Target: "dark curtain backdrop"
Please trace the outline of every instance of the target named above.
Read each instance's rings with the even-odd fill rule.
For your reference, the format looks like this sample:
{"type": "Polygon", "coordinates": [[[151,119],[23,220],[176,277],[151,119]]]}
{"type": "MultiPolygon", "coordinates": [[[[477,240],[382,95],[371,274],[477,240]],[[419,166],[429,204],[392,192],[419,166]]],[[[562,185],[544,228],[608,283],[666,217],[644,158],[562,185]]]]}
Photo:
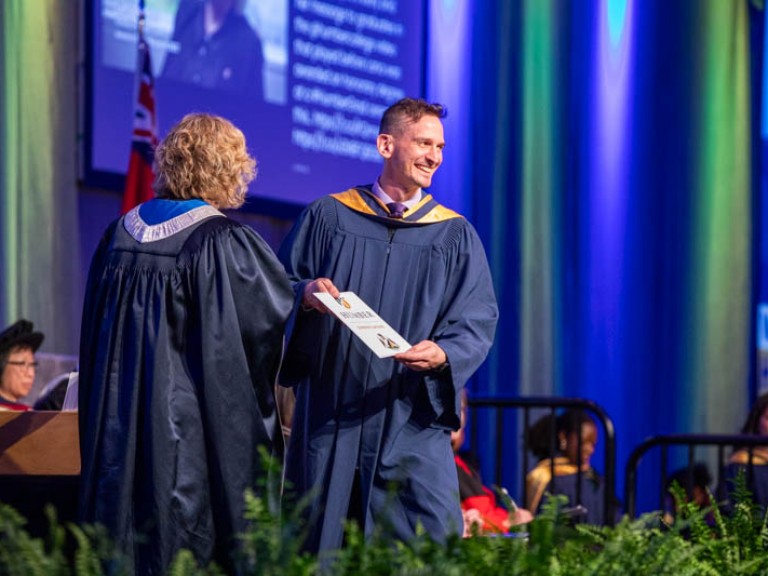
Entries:
{"type": "MultiPolygon", "coordinates": [[[[491,0],[475,3],[472,86],[473,219],[485,240],[501,305],[502,320],[491,357],[471,387],[476,396],[557,395],[591,398],[606,409],[616,425],[620,475],[630,450],[649,435],[678,432],[737,432],[754,392],[753,285],[755,210],[760,90],[758,81],[762,59],[762,9],[747,0],[599,0],[587,2],[552,0],[491,0]]],[[[492,442],[485,447],[484,460],[492,459],[492,442]]]]}

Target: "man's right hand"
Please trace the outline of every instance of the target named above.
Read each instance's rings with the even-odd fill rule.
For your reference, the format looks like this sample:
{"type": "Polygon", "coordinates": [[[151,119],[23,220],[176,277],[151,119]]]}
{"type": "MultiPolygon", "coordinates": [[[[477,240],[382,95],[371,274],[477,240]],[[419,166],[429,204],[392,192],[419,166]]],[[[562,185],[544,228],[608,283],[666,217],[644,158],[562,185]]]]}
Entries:
{"type": "Polygon", "coordinates": [[[314,296],[314,293],[319,292],[329,293],[334,298],[338,298],[340,293],[331,280],[327,278],[318,278],[307,283],[305,286],[302,299],[302,306],[305,310],[314,309],[323,314],[329,312],[323,303],[314,296]]]}

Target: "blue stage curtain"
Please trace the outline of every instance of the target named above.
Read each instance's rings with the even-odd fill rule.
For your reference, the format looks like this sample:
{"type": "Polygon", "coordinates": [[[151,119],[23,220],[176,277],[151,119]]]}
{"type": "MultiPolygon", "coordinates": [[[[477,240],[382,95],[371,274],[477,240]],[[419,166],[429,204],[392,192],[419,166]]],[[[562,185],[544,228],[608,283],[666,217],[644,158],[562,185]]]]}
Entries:
{"type": "MultiPolygon", "coordinates": [[[[486,243],[501,307],[501,322],[493,352],[470,388],[476,396],[555,395],[585,397],[600,403],[612,417],[617,429],[619,476],[633,447],[650,435],[677,432],[737,432],[754,391],[753,306],[757,183],[760,87],[754,80],[756,62],[762,61],[762,9],[747,0],[642,0],[561,1],[557,0],[491,0],[474,3],[471,160],[472,217],[486,243]]],[[[493,460],[490,444],[483,461],[493,460]]]]}

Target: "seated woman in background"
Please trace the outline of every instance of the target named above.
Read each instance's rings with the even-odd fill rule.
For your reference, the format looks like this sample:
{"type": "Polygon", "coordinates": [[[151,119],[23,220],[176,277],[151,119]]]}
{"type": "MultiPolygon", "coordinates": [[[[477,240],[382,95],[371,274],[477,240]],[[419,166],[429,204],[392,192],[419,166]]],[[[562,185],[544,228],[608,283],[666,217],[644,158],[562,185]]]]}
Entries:
{"type": "Polygon", "coordinates": [[[715,520],[712,508],[714,504],[710,497],[710,485],[712,481],[712,476],[705,462],[696,462],[690,468],[684,467],[676,470],[669,476],[666,487],[666,493],[663,518],[666,524],[672,525],[679,513],[678,506],[675,496],[672,492],[672,488],[676,483],[682,490],[682,495],[685,499],[683,503],[693,503],[699,511],[706,511],[705,520],[709,525],[714,525],[715,520]]]}
{"type": "Polygon", "coordinates": [[[44,339],[44,335],[39,332],[33,332],[33,323],[23,319],[18,321],[0,333],[0,411],[23,411],[32,410],[29,406],[20,402],[31,390],[34,382],[37,363],[35,359],[35,353],[44,339]]]}
{"type": "Polygon", "coordinates": [[[581,410],[568,410],[556,418],[551,415],[544,416],[531,426],[528,436],[529,449],[540,461],[526,476],[526,508],[535,512],[539,510],[544,500],[545,493],[568,496],[569,510],[576,521],[603,525],[605,517],[604,481],[591,466],[591,458],[598,440],[597,426],[591,417],[581,410]]]}
{"type": "Polygon", "coordinates": [[[533,519],[533,515],[527,510],[516,507],[512,510],[508,510],[498,504],[495,493],[484,485],[474,458],[471,454],[460,451],[465,439],[466,414],[467,410],[467,398],[466,391],[462,391],[461,404],[461,425],[458,431],[451,432],[451,442],[454,453],[458,476],[461,505],[464,518],[464,537],[472,535],[473,527],[477,526],[479,534],[507,534],[512,526],[527,523],[533,519]]]}
{"type": "MultiPolygon", "coordinates": [[[[752,495],[754,502],[758,504],[765,510],[768,505],[768,437],[765,446],[743,447],[737,447],[724,471],[725,486],[723,495],[722,488],[718,491],[718,495],[728,498],[733,491],[735,479],[741,472],[745,474],[746,486],[752,495]]],[[[751,409],[741,430],[742,435],[768,436],[768,393],[763,393],[755,402],[751,409]]]]}

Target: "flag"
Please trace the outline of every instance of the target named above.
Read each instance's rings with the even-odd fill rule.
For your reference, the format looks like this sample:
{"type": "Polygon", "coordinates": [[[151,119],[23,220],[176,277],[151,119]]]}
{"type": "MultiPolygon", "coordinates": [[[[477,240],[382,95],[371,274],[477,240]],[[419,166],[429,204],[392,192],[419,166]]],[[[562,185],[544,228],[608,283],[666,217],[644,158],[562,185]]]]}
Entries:
{"type": "Polygon", "coordinates": [[[154,177],[152,166],[154,151],[157,144],[157,130],[154,88],[154,80],[152,72],[149,46],[144,40],[142,30],[142,21],[139,26],[138,60],[137,71],[138,73],[130,158],[126,179],[121,213],[126,213],[135,206],[154,197],[152,186],[154,177]]]}

